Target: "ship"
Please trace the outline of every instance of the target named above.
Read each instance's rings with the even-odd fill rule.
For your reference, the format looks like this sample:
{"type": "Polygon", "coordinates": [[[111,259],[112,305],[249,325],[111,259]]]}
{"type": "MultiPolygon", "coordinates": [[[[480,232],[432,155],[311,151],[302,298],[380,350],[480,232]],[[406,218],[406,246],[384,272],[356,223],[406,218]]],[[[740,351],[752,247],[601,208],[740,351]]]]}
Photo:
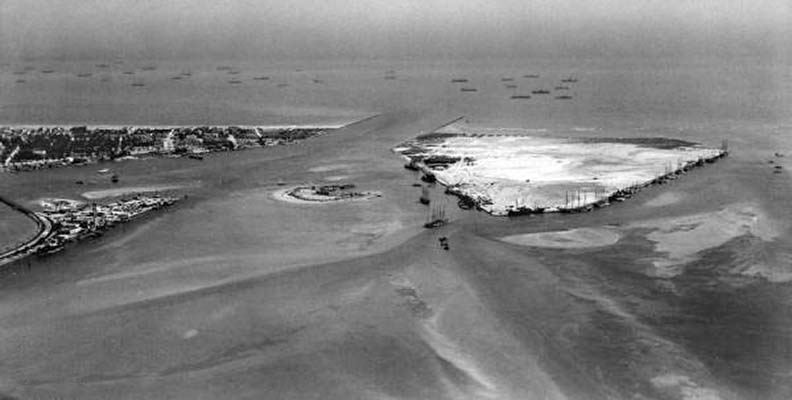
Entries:
{"type": "Polygon", "coordinates": [[[142,87],[146,85],[142,83],[139,83],[135,82],[137,83],[132,83],[131,86],[136,87],[142,87]]]}
{"type": "Polygon", "coordinates": [[[135,74],[134,71],[123,71],[125,72],[121,72],[125,75],[133,75],[135,74]]]}
{"type": "Polygon", "coordinates": [[[475,88],[468,88],[464,87],[460,89],[463,92],[477,92],[477,89],[475,88]]]}
{"type": "Polygon", "coordinates": [[[516,94],[509,97],[512,99],[529,99],[532,97],[529,95],[520,95],[516,94]]]}
{"type": "Polygon", "coordinates": [[[513,84],[508,84],[504,86],[507,88],[512,89],[516,89],[517,87],[517,85],[513,84]]]}
{"type": "Polygon", "coordinates": [[[538,78],[541,76],[538,74],[527,74],[522,76],[525,78],[530,78],[528,79],[534,78],[538,78]]]}
{"type": "Polygon", "coordinates": [[[569,83],[573,83],[578,81],[577,78],[572,77],[568,77],[561,80],[561,82],[569,83]]]}
{"type": "Polygon", "coordinates": [[[450,81],[453,83],[465,83],[469,81],[468,79],[462,78],[455,78],[450,81]]]}
{"type": "Polygon", "coordinates": [[[95,67],[98,68],[108,68],[111,66],[105,63],[101,63],[99,64],[95,64],[95,67]]]}
{"type": "Polygon", "coordinates": [[[143,69],[141,70],[146,71],[151,71],[156,70],[156,67],[154,66],[145,66],[141,68],[143,69]]]}
{"type": "Polygon", "coordinates": [[[549,90],[541,89],[539,90],[535,90],[530,93],[534,94],[549,94],[550,92],[549,90]]]}
{"type": "Polygon", "coordinates": [[[232,79],[227,82],[230,84],[240,84],[243,82],[237,79],[232,79]]]}
{"type": "Polygon", "coordinates": [[[75,76],[82,78],[88,77],[92,76],[92,73],[79,73],[75,76]]]}
{"type": "Polygon", "coordinates": [[[253,80],[267,80],[271,79],[267,76],[257,76],[259,77],[254,77],[253,80]]]}
{"type": "Polygon", "coordinates": [[[562,100],[569,100],[573,99],[573,97],[568,95],[562,95],[560,96],[556,96],[555,99],[562,100]]]}
{"type": "Polygon", "coordinates": [[[553,89],[558,90],[569,90],[569,87],[567,86],[557,86],[553,89]]]}
{"type": "Polygon", "coordinates": [[[46,70],[42,70],[41,73],[48,74],[54,73],[55,71],[51,69],[44,69],[46,70]]]}
{"type": "Polygon", "coordinates": [[[424,226],[425,228],[430,229],[437,228],[442,226],[446,224],[448,220],[445,214],[445,207],[441,205],[431,208],[431,211],[424,226]]]}
{"type": "Polygon", "coordinates": [[[422,189],[421,197],[419,198],[419,202],[422,204],[426,205],[430,204],[431,199],[430,198],[429,191],[428,187],[423,186],[422,189]]]}
{"type": "Polygon", "coordinates": [[[504,82],[510,82],[515,80],[512,78],[501,78],[501,81],[504,82]]]}

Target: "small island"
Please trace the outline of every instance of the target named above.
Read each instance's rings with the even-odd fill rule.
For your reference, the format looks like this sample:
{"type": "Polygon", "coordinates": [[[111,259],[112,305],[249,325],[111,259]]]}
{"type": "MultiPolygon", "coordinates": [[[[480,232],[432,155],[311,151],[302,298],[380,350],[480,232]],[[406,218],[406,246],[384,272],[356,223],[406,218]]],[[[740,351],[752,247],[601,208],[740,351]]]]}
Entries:
{"type": "Polygon", "coordinates": [[[276,198],[285,201],[303,203],[323,203],[343,201],[368,200],[374,198],[381,197],[381,193],[368,191],[364,192],[354,191],[355,185],[350,183],[345,184],[323,185],[299,186],[279,191],[275,193],[276,198]]]}

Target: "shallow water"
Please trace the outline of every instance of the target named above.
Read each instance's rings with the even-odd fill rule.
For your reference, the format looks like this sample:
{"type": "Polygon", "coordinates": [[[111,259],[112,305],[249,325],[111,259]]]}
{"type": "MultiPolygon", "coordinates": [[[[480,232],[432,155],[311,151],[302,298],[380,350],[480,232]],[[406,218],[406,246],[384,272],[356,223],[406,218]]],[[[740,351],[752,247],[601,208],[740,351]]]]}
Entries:
{"type": "MultiPolygon", "coordinates": [[[[146,87],[132,88],[123,76],[81,78],[51,74],[15,85],[8,66],[0,75],[0,122],[155,124],[324,122],[380,112],[375,119],[293,146],[209,155],[203,161],[166,159],[112,163],[124,186],[187,185],[183,204],[52,256],[3,270],[0,286],[0,392],[16,397],[133,398],[536,398],[785,399],[792,396],[792,327],[790,272],[792,248],[789,174],[773,174],[768,159],[792,169],[789,70],[741,62],[732,66],[690,65],[664,70],[656,67],[518,60],[483,63],[324,65],[238,65],[245,85],[233,85],[212,65],[159,65],[156,71],[137,71],[133,79],[145,79],[146,87]],[[421,190],[411,186],[418,179],[389,148],[428,130],[463,114],[474,124],[535,129],[541,135],[589,137],[669,136],[718,146],[726,138],[733,154],[667,185],[647,188],[629,201],[585,214],[498,218],[456,208],[439,187],[432,189],[432,203],[445,203],[453,222],[438,231],[421,229],[428,210],[417,202],[421,190]],[[771,237],[742,234],[702,249],[668,278],[651,274],[652,260],[662,256],[645,221],[714,213],[736,204],[750,204],[777,233],[771,237]],[[270,195],[281,186],[317,182],[341,176],[364,190],[382,191],[382,199],[315,206],[280,202],[270,195]],[[613,246],[550,250],[501,242],[503,236],[578,228],[604,228],[622,233],[613,246]],[[548,86],[569,73],[578,76],[573,101],[512,101],[499,78],[540,71],[540,82],[517,81],[521,90],[548,86]],[[480,91],[464,94],[449,80],[464,74],[480,91]],[[170,81],[171,74],[187,69],[194,72],[189,79],[170,81]],[[389,68],[397,70],[397,80],[382,79],[389,68]],[[440,236],[449,237],[449,252],[437,243],[440,236]],[[260,74],[271,75],[270,81],[245,80],[260,74]]],[[[101,165],[0,176],[3,193],[28,204],[41,197],[80,198],[81,192],[113,189],[110,183],[89,181],[101,165]]],[[[58,71],[82,71],[86,65],[51,66],[58,71]]]]}

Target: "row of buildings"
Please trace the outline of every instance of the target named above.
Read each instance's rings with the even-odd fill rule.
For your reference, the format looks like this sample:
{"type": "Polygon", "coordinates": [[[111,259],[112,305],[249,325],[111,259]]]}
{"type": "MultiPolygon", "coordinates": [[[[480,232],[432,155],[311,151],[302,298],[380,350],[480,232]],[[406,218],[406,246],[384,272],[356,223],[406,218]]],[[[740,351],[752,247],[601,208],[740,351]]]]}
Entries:
{"type": "Polygon", "coordinates": [[[225,127],[133,127],[91,128],[79,126],[75,127],[0,127],[0,169],[11,170],[33,169],[47,166],[107,160],[130,156],[166,154],[186,154],[233,150],[290,143],[325,133],[327,129],[315,127],[306,128],[292,127],[274,128],[240,127],[231,126],[225,127]]]}

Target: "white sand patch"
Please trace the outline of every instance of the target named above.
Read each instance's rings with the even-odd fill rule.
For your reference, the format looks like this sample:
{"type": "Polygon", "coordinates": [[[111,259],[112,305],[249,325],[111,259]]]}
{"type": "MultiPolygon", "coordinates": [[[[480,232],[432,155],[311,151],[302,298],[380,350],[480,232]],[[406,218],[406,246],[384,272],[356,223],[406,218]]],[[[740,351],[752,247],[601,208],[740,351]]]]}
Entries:
{"type": "Polygon", "coordinates": [[[569,230],[532,233],[506,236],[500,239],[506,242],[525,246],[551,248],[568,249],[600,247],[613,245],[619,240],[621,236],[616,230],[608,228],[578,228],[569,230]]]}
{"type": "Polygon", "coordinates": [[[56,209],[60,207],[64,207],[73,208],[81,205],[86,202],[71,199],[57,198],[41,198],[34,201],[33,203],[40,206],[45,209],[56,209]]]}
{"type": "Polygon", "coordinates": [[[665,192],[652,199],[649,200],[644,203],[644,206],[649,207],[664,207],[670,205],[676,204],[683,200],[685,196],[683,193],[675,192],[665,192]]]}
{"type": "Polygon", "coordinates": [[[184,333],[182,337],[185,339],[189,339],[193,338],[198,335],[199,332],[198,331],[194,329],[190,329],[184,333]]]}
{"type": "Polygon", "coordinates": [[[633,223],[627,228],[643,228],[654,229],[646,237],[655,243],[655,250],[666,254],[665,257],[651,260],[657,269],[655,272],[658,277],[672,277],[682,272],[681,265],[696,259],[696,254],[701,251],[719,246],[734,238],[747,234],[751,234],[763,240],[768,241],[778,236],[779,232],[766,215],[759,207],[753,204],[733,204],[719,211],[695,214],[679,217],[664,218],[633,223]]]}
{"type": "Polygon", "coordinates": [[[351,168],[351,164],[330,164],[328,165],[324,165],[311,168],[307,171],[312,172],[327,172],[347,169],[351,168]]]}
{"type": "Polygon", "coordinates": [[[668,374],[655,377],[651,379],[652,384],[658,389],[669,390],[680,395],[683,400],[721,400],[719,393],[713,389],[701,387],[696,383],[692,381],[689,377],[682,375],[668,374]]]}
{"type": "Polygon", "coordinates": [[[347,180],[351,177],[348,175],[334,175],[332,176],[328,176],[323,178],[324,181],[335,182],[340,181],[347,180]]]}
{"type": "Polygon", "coordinates": [[[462,129],[463,134],[409,142],[410,146],[397,148],[419,151],[409,156],[458,158],[462,161],[450,163],[446,169],[436,169],[432,172],[440,183],[476,200],[484,210],[496,215],[505,215],[512,209],[528,208],[555,211],[565,208],[578,208],[604,200],[619,190],[647,184],[660,177],[703,159],[713,158],[723,154],[721,150],[692,145],[672,148],[659,148],[613,139],[607,142],[557,138],[537,137],[519,135],[509,130],[502,134],[492,134],[490,129],[475,128],[475,134],[462,129]]]}
{"type": "Polygon", "coordinates": [[[136,193],[146,193],[164,191],[182,189],[189,186],[183,185],[151,185],[149,186],[145,186],[123,187],[110,189],[91,191],[85,192],[81,194],[84,198],[93,200],[111,197],[116,197],[136,193]]]}

